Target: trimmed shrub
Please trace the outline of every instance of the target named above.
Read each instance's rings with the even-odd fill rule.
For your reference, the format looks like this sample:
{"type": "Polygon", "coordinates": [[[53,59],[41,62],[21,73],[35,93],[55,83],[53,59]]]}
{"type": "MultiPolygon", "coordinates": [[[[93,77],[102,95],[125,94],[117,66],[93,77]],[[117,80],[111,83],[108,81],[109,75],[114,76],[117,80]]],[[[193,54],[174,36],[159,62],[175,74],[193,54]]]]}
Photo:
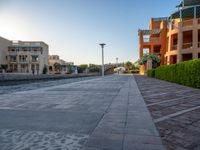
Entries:
{"type": "MultiPolygon", "coordinates": [[[[191,61],[187,61],[176,64],[165,66],[157,67],[159,68],[155,69],[155,78],[181,84],[184,85],[197,88],[200,88],[200,60],[189,60],[191,61]]],[[[149,73],[148,77],[149,76],[151,75],[151,70],[149,73]]]]}
{"type": "Polygon", "coordinates": [[[132,70],[131,73],[134,74],[139,74],[139,70],[132,70]]]}
{"type": "Polygon", "coordinates": [[[149,77],[153,77],[154,79],[155,75],[155,69],[152,69],[147,71],[147,76],[149,77]]]}

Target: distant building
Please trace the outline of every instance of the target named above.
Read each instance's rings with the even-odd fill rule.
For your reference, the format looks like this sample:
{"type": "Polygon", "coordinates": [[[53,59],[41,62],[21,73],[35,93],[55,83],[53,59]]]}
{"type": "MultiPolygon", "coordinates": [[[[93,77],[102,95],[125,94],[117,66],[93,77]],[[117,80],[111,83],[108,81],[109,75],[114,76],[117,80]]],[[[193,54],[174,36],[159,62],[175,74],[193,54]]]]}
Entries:
{"type": "MultiPolygon", "coordinates": [[[[160,65],[165,65],[174,64],[183,61],[200,58],[200,0],[182,0],[176,11],[167,17],[163,18],[152,18],[149,25],[149,29],[139,30],[139,49],[140,59],[142,58],[144,53],[157,54],[161,60],[160,65]]],[[[147,68],[143,65],[140,69],[140,73],[143,74],[147,68]]]]}
{"type": "Polygon", "coordinates": [[[12,42],[2,37],[0,37],[0,65],[6,64],[7,66],[7,59],[6,61],[8,51],[8,47],[13,44],[12,43],[12,42]]]}
{"type": "Polygon", "coordinates": [[[74,63],[72,62],[67,62],[61,59],[60,58],[58,55],[49,55],[49,61],[48,59],[49,65],[49,70],[50,74],[62,74],[73,73],[74,71],[74,63]]]}
{"type": "Polygon", "coordinates": [[[45,67],[48,71],[48,58],[49,48],[47,44],[41,41],[11,41],[0,37],[0,64],[7,64],[8,68],[7,69],[8,72],[17,73],[21,73],[38,74],[42,74],[45,67]]]}

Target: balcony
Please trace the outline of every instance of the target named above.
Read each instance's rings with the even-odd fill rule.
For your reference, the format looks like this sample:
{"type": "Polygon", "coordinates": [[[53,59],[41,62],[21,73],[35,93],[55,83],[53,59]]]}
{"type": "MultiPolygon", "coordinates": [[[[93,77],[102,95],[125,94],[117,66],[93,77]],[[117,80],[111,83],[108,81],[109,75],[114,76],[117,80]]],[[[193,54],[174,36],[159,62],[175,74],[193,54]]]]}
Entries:
{"type": "Polygon", "coordinates": [[[192,48],[192,42],[188,43],[183,43],[182,46],[183,49],[192,48]]]}
{"type": "Polygon", "coordinates": [[[178,23],[172,23],[171,26],[171,30],[178,29],[178,23]]]}
{"type": "Polygon", "coordinates": [[[151,37],[150,40],[150,42],[160,42],[160,38],[158,37],[151,37]]]}
{"type": "Polygon", "coordinates": [[[172,45],[171,50],[171,51],[176,50],[177,50],[177,45],[172,45]]]}
{"type": "Polygon", "coordinates": [[[153,42],[151,43],[156,43],[160,42],[160,38],[158,37],[151,37],[149,38],[145,38],[143,39],[144,43],[148,43],[153,42]]]}
{"type": "Polygon", "coordinates": [[[200,42],[198,42],[198,48],[200,48],[200,42]]]}
{"type": "Polygon", "coordinates": [[[30,54],[34,56],[34,55],[38,55],[37,56],[42,53],[40,52],[42,51],[31,51],[31,53],[30,54]]]}
{"type": "Polygon", "coordinates": [[[17,55],[17,51],[9,51],[9,55],[12,56],[16,56],[17,55]]]}
{"type": "Polygon", "coordinates": [[[182,22],[180,23],[182,23],[182,27],[193,26],[193,20],[187,20],[182,22]]]}
{"type": "Polygon", "coordinates": [[[34,63],[39,63],[39,59],[32,59],[31,62],[34,63]]]}
{"type": "Polygon", "coordinates": [[[200,19],[198,19],[198,24],[200,24],[200,19]]]}

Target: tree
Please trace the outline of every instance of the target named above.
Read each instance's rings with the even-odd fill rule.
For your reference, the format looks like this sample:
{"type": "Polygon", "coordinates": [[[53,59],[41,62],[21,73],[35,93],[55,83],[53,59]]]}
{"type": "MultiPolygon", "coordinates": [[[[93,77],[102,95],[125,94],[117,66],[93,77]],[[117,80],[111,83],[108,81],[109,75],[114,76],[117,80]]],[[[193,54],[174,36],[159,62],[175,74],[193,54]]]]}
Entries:
{"type": "Polygon", "coordinates": [[[8,66],[7,64],[1,64],[0,67],[2,69],[5,71],[7,70],[8,66]]]}
{"type": "Polygon", "coordinates": [[[48,66],[44,65],[43,72],[43,74],[47,74],[47,67],[48,66]]]}
{"type": "Polygon", "coordinates": [[[133,69],[133,66],[132,62],[128,61],[125,63],[125,67],[127,71],[128,70],[129,71],[133,69]]]}
{"type": "Polygon", "coordinates": [[[52,71],[53,69],[53,67],[51,66],[49,66],[49,71],[52,71]]]}
{"type": "Polygon", "coordinates": [[[67,64],[67,73],[71,74],[73,72],[72,67],[72,65],[71,64],[67,64]]]}
{"type": "Polygon", "coordinates": [[[141,64],[139,65],[143,65],[146,64],[149,59],[153,60],[152,61],[152,67],[154,68],[158,67],[160,63],[160,59],[158,55],[154,54],[144,54],[142,58],[139,63],[141,64]]]}
{"type": "Polygon", "coordinates": [[[93,64],[89,64],[88,70],[90,71],[88,72],[100,72],[101,71],[100,66],[93,64]]]}
{"type": "Polygon", "coordinates": [[[54,65],[55,71],[60,71],[61,69],[61,64],[56,62],[54,65]]]}
{"type": "Polygon", "coordinates": [[[78,66],[78,73],[83,73],[88,67],[88,65],[86,64],[82,64],[78,66]]]}

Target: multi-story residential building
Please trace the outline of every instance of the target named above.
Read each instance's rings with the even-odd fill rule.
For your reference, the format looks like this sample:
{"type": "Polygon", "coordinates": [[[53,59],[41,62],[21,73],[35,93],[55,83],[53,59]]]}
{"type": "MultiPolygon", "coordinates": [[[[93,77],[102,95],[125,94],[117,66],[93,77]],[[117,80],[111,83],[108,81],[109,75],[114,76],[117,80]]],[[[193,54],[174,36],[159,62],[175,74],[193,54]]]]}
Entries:
{"type": "Polygon", "coordinates": [[[2,37],[0,37],[0,65],[5,64],[7,64],[6,57],[7,51],[8,53],[8,48],[12,43],[12,42],[2,37]]]}
{"type": "Polygon", "coordinates": [[[11,41],[0,38],[1,40],[0,47],[3,47],[3,50],[1,50],[2,55],[0,59],[2,59],[2,64],[6,64],[8,65],[8,69],[7,69],[9,72],[22,73],[38,74],[42,74],[43,73],[43,69],[46,68],[47,68],[48,71],[48,57],[49,49],[47,44],[43,42],[39,41],[11,41]]]}
{"type": "Polygon", "coordinates": [[[74,69],[74,63],[72,62],[67,62],[61,59],[60,58],[58,55],[49,55],[49,61],[48,59],[49,63],[49,72],[52,74],[59,73],[64,74],[72,72],[74,72],[73,67],[74,69]],[[58,68],[54,65],[57,64],[59,67],[58,68]]]}
{"type": "MultiPolygon", "coordinates": [[[[183,61],[200,58],[200,0],[182,0],[176,11],[169,15],[169,17],[161,18],[152,18],[150,22],[149,29],[147,30],[139,30],[139,48],[140,60],[145,52],[152,54],[158,54],[161,60],[160,65],[164,65],[173,64],[183,61]]],[[[145,67],[143,66],[140,71],[144,74],[145,67]]]]}

